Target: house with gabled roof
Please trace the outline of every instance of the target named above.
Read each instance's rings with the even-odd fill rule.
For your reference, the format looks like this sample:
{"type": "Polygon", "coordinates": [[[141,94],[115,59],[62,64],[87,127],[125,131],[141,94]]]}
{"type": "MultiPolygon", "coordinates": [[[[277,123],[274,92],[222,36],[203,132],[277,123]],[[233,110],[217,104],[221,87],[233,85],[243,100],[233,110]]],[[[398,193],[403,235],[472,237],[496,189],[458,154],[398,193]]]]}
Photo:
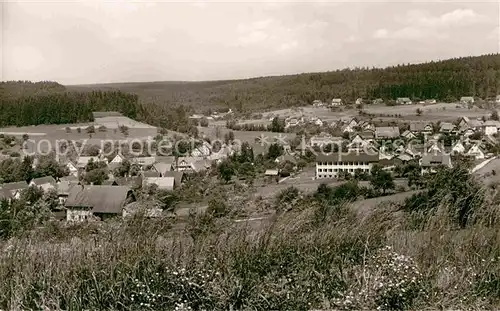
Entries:
{"type": "Polygon", "coordinates": [[[409,130],[405,130],[401,135],[403,138],[408,139],[412,139],[416,138],[416,135],[412,132],[409,130]]]}
{"type": "Polygon", "coordinates": [[[10,199],[19,199],[21,195],[21,192],[28,188],[30,186],[24,181],[20,181],[22,182],[15,182],[0,184],[0,188],[4,194],[5,195],[10,199]]]}
{"type": "Polygon", "coordinates": [[[88,186],[78,185],[71,188],[65,204],[67,211],[67,221],[81,221],[89,219],[92,215],[100,218],[101,220],[106,219],[111,217],[122,216],[124,206],[136,200],[131,189],[125,186],[88,186]]]}
{"type": "Polygon", "coordinates": [[[119,153],[108,163],[114,163],[121,164],[125,159],[125,157],[119,153]]]}
{"type": "Polygon", "coordinates": [[[37,178],[31,180],[29,186],[39,188],[46,192],[52,189],[56,189],[56,180],[51,176],[47,176],[43,177],[37,178]]]}
{"type": "Polygon", "coordinates": [[[165,175],[165,173],[173,170],[173,164],[175,163],[169,163],[159,162],[161,163],[157,163],[153,164],[152,169],[153,171],[157,172],[161,176],[165,175]]]}
{"type": "Polygon", "coordinates": [[[375,138],[378,139],[391,139],[398,138],[400,135],[399,127],[376,127],[375,132],[375,138]]]}
{"type": "Polygon", "coordinates": [[[131,164],[137,165],[143,169],[150,167],[154,165],[156,161],[156,157],[152,156],[148,156],[146,157],[135,157],[130,159],[131,164]]]}
{"type": "Polygon", "coordinates": [[[452,153],[455,154],[463,154],[465,151],[466,150],[464,144],[463,145],[462,141],[458,141],[453,145],[452,149],[452,153]]]}
{"type": "Polygon", "coordinates": [[[485,153],[484,149],[478,144],[474,144],[467,152],[466,155],[470,157],[472,157],[476,160],[481,160],[485,158],[486,151],[485,153]]]}
{"type": "Polygon", "coordinates": [[[463,96],[462,98],[461,96],[460,103],[465,104],[472,104],[476,101],[474,101],[474,97],[470,96],[463,96]]]}
{"type": "Polygon", "coordinates": [[[175,179],[172,177],[148,177],[143,179],[143,186],[155,185],[159,188],[157,189],[160,190],[173,191],[174,187],[175,179]]]}
{"type": "Polygon", "coordinates": [[[410,123],[410,131],[414,133],[420,133],[429,135],[433,133],[434,130],[432,124],[428,123],[418,122],[412,122],[414,123],[410,123]]]}
{"type": "Polygon", "coordinates": [[[499,129],[500,129],[500,122],[498,121],[492,120],[488,120],[483,123],[484,133],[485,135],[489,135],[488,136],[497,134],[499,129]]]}
{"type": "Polygon", "coordinates": [[[396,102],[400,105],[411,105],[412,103],[411,99],[407,97],[399,97],[401,98],[397,98],[396,102]]]}
{"type": "Polygon", "coordinates": [[[421,173],[423,175],[429,173],[435,173],[437,172],[437,168],[441,166],[451,168],[452,164],[450,155],[444,154],[439,154],[435,155],[429,154],[431,155],[425,155],[420,159],[421,173]]]}
{"type": "Polygon", "coordinates": [[[334,107],[341,106],[343,105],[342,99],[338,98],[334,98],[333,100],[332,98],[331,105],[332,106],[334,107]]]}
{"type": "Polygon", "coordinates": [[[453,123],[445,122],[441,122],[440,125],[440,130],[439,128],[440,133],[452,133],[456,132],[456,128],[454,124],[453,123]]]}

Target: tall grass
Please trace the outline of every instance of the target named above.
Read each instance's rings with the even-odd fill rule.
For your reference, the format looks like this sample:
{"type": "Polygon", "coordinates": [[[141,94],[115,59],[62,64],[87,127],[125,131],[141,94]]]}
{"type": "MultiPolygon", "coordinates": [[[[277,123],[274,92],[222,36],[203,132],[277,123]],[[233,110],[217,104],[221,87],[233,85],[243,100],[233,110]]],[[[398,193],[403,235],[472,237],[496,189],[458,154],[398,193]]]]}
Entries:
{"type": "MultiPolygon", "coordinates": [[[[188,232],[171,228],[171,223],[166,220],[150,221],[139,217],[127,222],[113,222],[66,228],[56,225],[38,229],[24,236],[12,239],[3,244],[0,256],[0,308],[7,310],[186,310],[247,310],[376,309],[394,310],[432,308],[491,308],[499,305],[500,289],[500,229],[479,216],[473,224],[458,230],[449,225],[447,212],[434,213],[423,228],[412,229],[409,218],[394,205],[388,204],[362,219],[343,206],[318,222],[315,206],[285,213],[258,225],[233,224],[225,219],[214,219],[210,226],[218,230],[206,230],[194,240],[188,232]]],[[[498,205],[484,203],[484,215],[499,214],[498,205]]]]}

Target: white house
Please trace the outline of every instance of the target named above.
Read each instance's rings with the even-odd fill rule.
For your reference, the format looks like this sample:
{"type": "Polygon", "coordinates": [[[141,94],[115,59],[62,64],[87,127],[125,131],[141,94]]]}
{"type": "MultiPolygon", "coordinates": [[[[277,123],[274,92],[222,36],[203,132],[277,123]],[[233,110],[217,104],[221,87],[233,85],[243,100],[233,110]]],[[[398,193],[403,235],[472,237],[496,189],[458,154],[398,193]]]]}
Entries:
{"type": "Polygon", "coordinates": [[[121,163],[125,160],[124,156],[118,153],[111,161],[110,163],[116,164],[120,164],[121,163]]]}
{"type": "Polygon", "coordinates": [[[411,105],[412,103],[411,99],[406,97],[400,97],[402,98],[397,98],[396,102],[401,105],[411,105]]]}
{"type": "Polygon", "coordinates": [[[334,106],[339,106],[343,105],[342,99],[338,98],[334,98],[333,100],[332,98],[331,105],[331,106],[336,107],[334,106]]]}
{"type": "Polygon", "coordinates": [[[371,155],[363,153],[356,153],[352,152],[347,154],[340,153],[336,153],[329,155],[322,154],[317,156],[316,161],[316,178],[333,178],[338,177],[340,173],[346,172],[354,175],[356,170],[360,170],[365,173],[369,173],[375,163],[379,162],[379,158],[378,154],[371,155]]]}
{"type": "Polygon", "coordinates": [[[457,154],[463,154],[465,152],[465,148],[462,142],[461,141],[457,141],[452,148],[452,153],[457,154]]]}
{"type": "Polygon", "coordinates": [[[323,126],[323,122],[324,123],[322,120],[318,118],[318,119],[314,121],[314,124],[318,126],[323,126]]]}
{"type": "Polygon", "coordinates": [[[474,97],[468,96],[463,96],[465,97],[461,97],[460,102],[460,103],[465,104],[473,104],[474,102],[474,97]]]}
{"type": "Polygon", "coordinates": [[[496,103],[500,103],[500,95],[497,95],[496,98],[495,102],[496,100],[496,103]]]}
{"type": "Polygon", "coordinates": [[[78,177],[78,170],[75,164],[72,163],[74,162],[68,161],[68,164],[67,162],[66,166],[70,174],[71,175],[77,177],[78,177]]]}
{"type": "Polygon", "coordinates": [[[498,129],[500,128],[500,123],[499,121],[489,120],[490,121],[485,121],[483,125],[484,129],[484,134],[487,135],[494,135],[498,133],[498,129]]]}
{"type": "Polygon", "coordinates": [[[467,152],[466,155],[472,157],[473,157],[477,160],[480,160],[485,158],[485,153],[480,146],[476,144],[477,145],[473,145],[467,152]]]}

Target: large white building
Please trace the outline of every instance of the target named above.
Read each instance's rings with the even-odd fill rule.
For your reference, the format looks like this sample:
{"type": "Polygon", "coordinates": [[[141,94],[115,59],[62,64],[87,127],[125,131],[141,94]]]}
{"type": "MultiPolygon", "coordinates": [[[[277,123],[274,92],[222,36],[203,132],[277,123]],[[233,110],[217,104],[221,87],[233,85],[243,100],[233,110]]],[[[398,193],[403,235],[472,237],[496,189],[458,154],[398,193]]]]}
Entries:
{"type": "Polygon", "coordinates": [[[328,155],[318,155],[316,159],[316,178],[337,178],[341,172],[347,172],[353,175],[358,169],[365,173],[369,173],[374,165],[379,162],[379,154],[369,154],[363,153],[351,152],[349,153],[336,153],[328,155]]]}

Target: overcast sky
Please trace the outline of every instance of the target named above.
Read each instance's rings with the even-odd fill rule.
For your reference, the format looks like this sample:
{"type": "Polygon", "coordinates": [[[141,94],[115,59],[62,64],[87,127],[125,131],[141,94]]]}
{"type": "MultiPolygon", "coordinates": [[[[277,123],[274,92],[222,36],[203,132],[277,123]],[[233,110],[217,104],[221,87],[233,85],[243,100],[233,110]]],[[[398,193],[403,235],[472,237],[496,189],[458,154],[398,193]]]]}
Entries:
{"type": "Polygon", "coordinates": [[[243,3],[234,1],[218,2],[209,1],[201,2],[99,2],[93,1],[75,2],[65,1],[55,2],[10,2],[1,4],[2,38],[2,80],[53,80],[65,84],[137,81],[226,79],[332,70],[346,67],[365,66],[385,66],[400,63],[417,62],[488,53],[498,53],[500,44],[499,23],[500,6],[498,1],[476,2],[369,1],[357,2],[276,2],[256,1],[243,3]]]}

